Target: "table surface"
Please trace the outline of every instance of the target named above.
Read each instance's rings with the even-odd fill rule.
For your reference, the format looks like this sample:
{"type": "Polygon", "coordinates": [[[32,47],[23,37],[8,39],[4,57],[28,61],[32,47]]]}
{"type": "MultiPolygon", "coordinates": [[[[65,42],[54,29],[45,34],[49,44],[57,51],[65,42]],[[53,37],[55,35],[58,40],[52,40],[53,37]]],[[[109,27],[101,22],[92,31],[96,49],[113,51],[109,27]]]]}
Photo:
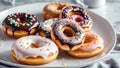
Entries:
{"type": "MultiPolygon", "coordinates": [[[[107,0],[106,4],[104,4],[106,5],[100,8],[91,8],[93,9],[89,8],[87,9],[89,10],[96,13],[97,14],[103,17],[111,23],[112,25],[116,23],[120,23],[120,17],[119,19],[120,15],[120,0],[113,0],[115,1],[111,0],[107,0]]],[[[21,5],[26,4],[35,3],[49,1],[47,2],[51,1],[54,1],[55,3],[55,0],[21,0],[16,0],[15,5],[13,5],[6,3],[1,0],[0,1],[0,11],[3,11],[10,8],[21,5]]],[[[119,60],[120,61],[120,58],[114,56],[119,56],[120,56],[119,54],[120,52],[118,53],[107,56],[109,57],[113,56],[115,57],[112,57],[117,59],[117,62],[119,65],[120,63],[119,61],[118,63],[119,60]]],[[[56,0],[57,1],[67,2],[77,4],[75,0],[56,0]]],[[[117,66],[120,67],[120,65],[117,66]]],[[[100,61],[99,63],[101,63],[100,61]]]]}

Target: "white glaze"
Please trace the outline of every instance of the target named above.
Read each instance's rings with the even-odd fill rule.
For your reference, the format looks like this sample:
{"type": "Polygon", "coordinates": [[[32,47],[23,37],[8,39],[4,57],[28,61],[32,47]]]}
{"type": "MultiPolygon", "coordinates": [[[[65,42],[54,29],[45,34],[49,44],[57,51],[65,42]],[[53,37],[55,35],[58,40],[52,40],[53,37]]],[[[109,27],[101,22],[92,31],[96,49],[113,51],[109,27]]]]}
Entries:
{"type": "Polygon", "coordinates": [[[31,26],[29,30],[32,30],[30,29],[34,28],[39,25],[39,24],[38,20],[32,27],[31,26]]]}
{"type": "Polygon", "coordinates": [[[40,26],[42,30],[50,32],[53,28],[54,24],[60,19],[56,18],[51,18],[53,19],[49,19],[44,22],[40,23],[40,26]]]}
{"type": "Polygon", "coordinates": [[[20,38],[13,43],[12,48],[12,49],[15,53],[18,59],[21,58],[26,58],[31,56],[34,57],[40,56],[44,58],[44,59],[48,59],[47,58],[50,53],[56,54],[57,51],[58,53],[58,48],[54,42],[44,37],[36,36],[28,36],[20,38]],[[37,48],[31,48],[30,45],[32,44],[36,44],[35,45],[40,47],[37,48]]]}

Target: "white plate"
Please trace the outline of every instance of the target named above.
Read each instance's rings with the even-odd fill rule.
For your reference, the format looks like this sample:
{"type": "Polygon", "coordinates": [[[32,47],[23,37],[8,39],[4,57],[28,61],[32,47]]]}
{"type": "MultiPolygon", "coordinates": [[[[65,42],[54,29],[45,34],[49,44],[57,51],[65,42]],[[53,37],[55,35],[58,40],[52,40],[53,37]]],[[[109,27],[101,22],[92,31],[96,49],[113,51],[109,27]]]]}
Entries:
{"type": "MultiPolygon", "coordinates": [[[[104,40],[105,42],[105,46],[104,53],[91,58],[87,58],[83,59],[70,57],[70,56],[63,52],[61,53],[60,54],[56,60],[47,64],[43,65],[39,65],[35,66],[25,65],[18,63],[13,59],[12,58],[10,52],[11,47],[12,43],[16,40],[15,39],[9,38],[4,35],[0,29],[0,33],[1,31],[0,36],[0,40],[4,40],[2,41],[0,41],[0,62],[8,65],[20,67],[64,67],[64,65],[67,65],[69,67],[78,67],[76,66],[80,67],[88,65],[101,59],[107,55],[111,50],[114,46],[116,41],[116,36],[114,31],[112,27],[108,21],[107,21],[103,18],[96,14],[93,14],[95,13],[89,11],[89,13],[92,18],[94,22],[94,24],[92,30],[94,32],[101,36],[104,40]]],[[[35,4],[31,4],[20,6],[15,7],[4,11],[0,13],[0,20],[1,24],[2,22],[7,15],[12,13],[19,12],[23,12],[35,14],[37,16],[38,16],[39,19],[42,20],[42,11],[43,7],[48,3],[37,3],[35,4]]]]}

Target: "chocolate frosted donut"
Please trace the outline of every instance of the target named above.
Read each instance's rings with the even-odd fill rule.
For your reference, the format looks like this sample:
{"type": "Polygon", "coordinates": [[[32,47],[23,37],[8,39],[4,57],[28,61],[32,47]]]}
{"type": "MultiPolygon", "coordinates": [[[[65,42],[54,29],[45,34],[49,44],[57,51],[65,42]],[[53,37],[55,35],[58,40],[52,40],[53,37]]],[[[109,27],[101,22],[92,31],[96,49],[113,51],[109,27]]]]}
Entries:
{"type": "Polygon", "coordinates": [[[85,31],[89,31],[91,29],[93,22],[92,24],[92,19],[91,18],[85,9],[82,8],[78,6],[68,6],[64,8],[63,9],[61,13],[60,18],[64,19],[65,18],[76,21],[84,30],[85,31]]]}
{"type": "MultiPolygon", "coordinates": [[[[53,30],[54,35],[56,39],[58,39],[61,43],[61,44],[65,45],[64,44],[69,46],[69,48],[71,48],[76,45],[81,44],[84,38],[85,34],[81,27],[80,28],[79,24],[74,21],[65,19],[63,19],[59,20],[58,22],[56,22],[54,27],[53,30]]],[[[57,43],[56,40],[55,42],[57,43]]]]}
{"type": "Polygon", "coordinates": [[[19,13],[14,13],[9,15],[8,15],[2,23],[2,29],[7,35],[12,37],[16,37],[16,38],[28,35],[35,34],[37,31],[37,29],[39,25],[39,23],[36,17],[37,16],[31,15],[33,14],[19,13]]]}
{"type": "Polygon", "coordinates": [[[50,32],[53,28],[55,23],[60,19],[57,18],[51,18],[53,19],[49,19],[44,22],[41,22],[40,24],[39,35],[45,37],[50,38],[51,36],[50,32]]]}

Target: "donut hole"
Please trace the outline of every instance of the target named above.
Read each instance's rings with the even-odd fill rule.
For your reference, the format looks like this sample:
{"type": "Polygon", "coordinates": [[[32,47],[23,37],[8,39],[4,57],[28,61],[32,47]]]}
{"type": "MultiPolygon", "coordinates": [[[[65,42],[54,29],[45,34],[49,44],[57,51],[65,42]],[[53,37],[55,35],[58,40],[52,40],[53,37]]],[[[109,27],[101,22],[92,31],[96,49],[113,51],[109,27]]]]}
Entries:
{"type": "Polygon", "coordinates": [[[82,20],[79,18],[75,18],[76,23],[77,22],[81,22],[82,20]]]}
{"type": "Polygon", "coordinates": [[[83,21],[83,17],[80,16],[74,19],[76,20],[74,21],[78,22],[82,22],[83,21]]]}
{"type": "Polygon", "coordinates": [[[64,27],[63,31],[64,35],[66,35],[68,37],[73,37],[74,35],[74,30],[72,28],[68,27],[64,27]]]}
{"type": "Polygon", "coordinates": [[[80,12],[74,12],[73,11],[69,12],[70,17],[72,15],[81,15],[80,12]]]}
{"type": "Polygon", "coordinates": [[[30,47],[33,48],[39,48],[39,46],[35,44],[31,44],[30,47]]]}

